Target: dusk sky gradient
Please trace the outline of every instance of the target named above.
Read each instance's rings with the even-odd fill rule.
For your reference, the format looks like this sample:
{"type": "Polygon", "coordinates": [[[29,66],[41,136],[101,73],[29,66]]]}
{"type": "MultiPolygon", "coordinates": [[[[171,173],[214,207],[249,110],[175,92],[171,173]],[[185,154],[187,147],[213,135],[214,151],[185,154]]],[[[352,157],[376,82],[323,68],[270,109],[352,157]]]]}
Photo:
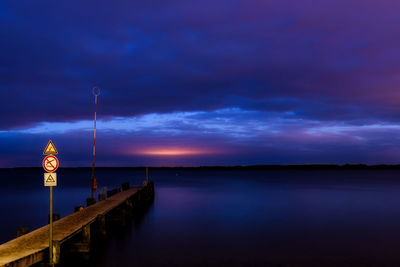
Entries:
{"type": "Polygon", "coordinates": [[[96,85],[101,88],[98,104],[98,123],[96,155],[97,166],[176,166],[343,163],[400,164],[400,1],[355,0],[317,1],[272,0],[135,1],[6,1],[0,1],[0,26],[1,30],[0,57],[0,167],[41,166],[42,152],[50,138],[57,145],[61,167],[90,166],[92,158],[94,102],[91,88],[96,85]]]}

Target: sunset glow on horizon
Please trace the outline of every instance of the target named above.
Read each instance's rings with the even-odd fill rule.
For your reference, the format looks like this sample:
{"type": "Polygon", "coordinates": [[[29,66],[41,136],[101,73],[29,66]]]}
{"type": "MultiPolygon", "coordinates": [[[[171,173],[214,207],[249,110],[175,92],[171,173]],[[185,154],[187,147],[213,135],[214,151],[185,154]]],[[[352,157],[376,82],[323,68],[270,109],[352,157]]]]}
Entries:
{"type": "Polygon", "coordinates": [[[143,150],[136,152],[133,153],[139,155],[158,156],[179,156],[198,155],[213,154],[213,152],[212,151],[204,150],[193,148],[155,148],[151,149],[143,150]]]}

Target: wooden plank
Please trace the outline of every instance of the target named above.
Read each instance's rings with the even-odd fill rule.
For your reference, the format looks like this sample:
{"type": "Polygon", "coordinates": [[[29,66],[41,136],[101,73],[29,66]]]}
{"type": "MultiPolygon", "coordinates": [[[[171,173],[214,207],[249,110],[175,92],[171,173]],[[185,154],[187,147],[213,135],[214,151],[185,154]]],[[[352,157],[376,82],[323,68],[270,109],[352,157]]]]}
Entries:
{"type": "MultiPolygon", "coordinates": [[[[98,215],[104,215],[124,202],[143,187],[133,187],[128,190],[124,191],[112,196],[105,200],[97,203],[82,210],[74,213],[53,223],[53,240],[57,241],[61,243],[64,242],[78,233],[85,226],[95,221],[98,215]]],[[[44,256],[46,249],[48,250],[49,244],[49,225],[40,228],[27,234],[0,245],[0,266],[6,266],[9,264],[14,262],[14,266],[28,266],[40,261],[44,256]]]]}

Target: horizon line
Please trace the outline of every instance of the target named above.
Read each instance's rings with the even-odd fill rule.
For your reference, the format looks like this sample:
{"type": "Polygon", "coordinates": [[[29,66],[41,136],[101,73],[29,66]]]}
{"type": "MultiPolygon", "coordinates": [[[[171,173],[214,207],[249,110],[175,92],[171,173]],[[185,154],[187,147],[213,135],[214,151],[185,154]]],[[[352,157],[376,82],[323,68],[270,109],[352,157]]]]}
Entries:
{"type": "MultiPolygon", "coordinates": [[[[158,169],[190,169],[223,168],[229,169],[250,168],[263,168],[267,169],[269,168],[273,169],[284,168],[282,169],[289,168],[391,168],[395,167],[400,169],[400,164],[365,164],[361,163],[357,164],[349,164],[344,164],[268,164],[246,165],[216,165],[194,166],[99,166],[95,169],[124,169],[143,169],[147,168],[158,169]]],[[[26,167],[0,167],[0,169],[28,169],[43,168],[40,166],[30,166],[26,167]]],[[[90,169],[93,167],[89,166],[84,167],[61,167],[58,169],[84,169],[86,168],[90,169]]]]}

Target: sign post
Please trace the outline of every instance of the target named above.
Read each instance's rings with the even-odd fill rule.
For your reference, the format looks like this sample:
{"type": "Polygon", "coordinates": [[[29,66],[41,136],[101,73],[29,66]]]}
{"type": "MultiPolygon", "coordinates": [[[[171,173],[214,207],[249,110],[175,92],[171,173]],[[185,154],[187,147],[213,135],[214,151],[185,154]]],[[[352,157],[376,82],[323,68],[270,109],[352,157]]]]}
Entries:
{"type": "Polygon", "coordinates": [[[58,152],[54,145],[52,141],[50,140],[47,145],[43,153],[44,155],[48,155],[43,159],[42,165],[46,173],[44,173],[44,186],[49,186],[50,191],[49,210],[49,262],[51,266],[54,266],[53,257],[53,226],[52,228],[53,220],[53,186],[57,186],[57,176],[55,172],[58,169],[59,163],[58,159],[53,155],[58,153],[58,152]]]}
{"type": "Polygon", "coordinates": [[[55,266],[53,264],[53,226],[53,188],[54,187],[50,186],[50,199],[49,218],[49,257],[49,261],[51,266],[55,266]]]}

